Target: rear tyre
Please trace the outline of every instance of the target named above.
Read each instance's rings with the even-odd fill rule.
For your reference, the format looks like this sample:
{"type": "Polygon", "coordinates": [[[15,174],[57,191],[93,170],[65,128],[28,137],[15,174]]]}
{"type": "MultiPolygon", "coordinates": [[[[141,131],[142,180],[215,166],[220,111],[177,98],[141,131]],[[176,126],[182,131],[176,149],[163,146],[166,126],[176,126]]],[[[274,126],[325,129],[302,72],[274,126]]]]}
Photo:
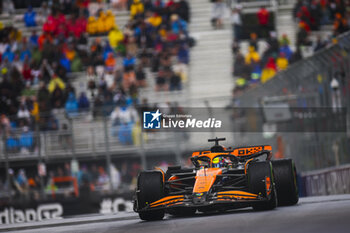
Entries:
{"type": "Polygon", "coordinates": [[[254,162],[249,164],[247,173],[248,175],[248,185],[250,192],[260,195],[263,197],[269,199],[266,201],[264,201],[253,204],[252,206],[254,210],[271,210],[277,207],[277,203],[276,190],[274,184],[274,179],[272,165],[268,160],[263,162],[254,162]],[[270,186],[268,190],[265,180],[270,179],[270,186]]]}
{"type": "MultiPolygon", "coordinates": [[[[163,176],[161,172],[155,171],[144,171],[139,174],[138,181],[137,206],[139,210],[143,208],[147,205],[164,197],[164,191],[163,176]]],[[[153,210],[149,211],[138,212],[140,219],[148,221],[160,220],[163,219],[165,213],[164,210],[153,210]]]]}
{"type": "Polygon", "coordinates": [[[278,203],[279,206],[287,206],[294,205],[298,203],[299,197],[297,185],[296,173],[296,169],[294,163],[291,159],[284,159],[272,161],[273,168],[274,172],[276,191],[277,191],[278,203]]]}

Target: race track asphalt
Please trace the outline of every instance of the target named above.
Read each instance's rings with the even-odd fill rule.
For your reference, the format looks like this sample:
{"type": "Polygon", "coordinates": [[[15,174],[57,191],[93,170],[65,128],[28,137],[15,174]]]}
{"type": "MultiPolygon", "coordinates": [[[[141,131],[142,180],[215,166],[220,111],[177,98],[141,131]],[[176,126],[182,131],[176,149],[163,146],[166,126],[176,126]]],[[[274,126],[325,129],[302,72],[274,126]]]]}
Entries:
{"type": "Polygon", "coordinates": [[[192,217],[178,218],[167,216],[163,221],[146,222],[142,221],[136,216],[120,221],[113,221],[89,223],[65,226],[59,226],[25,230],[15,232],[27,233],[31,232],[40,233],[48,232],[53,233],[63,232],[86,233],[164,233],[229,233],[233,232],[246,233],[307,233],[311,232],[320,233],[332,233],[337,232],[350,233],[350,195],[343,195],[341,196],[334,196],[310,198],[301,198],[299,202],[296,206],[288,207],[279,207],[272,211],[256,212],[249,208],[241,209],[219,214],[212,214],[208,215],[202,214],[198,214],[192,217]]]}

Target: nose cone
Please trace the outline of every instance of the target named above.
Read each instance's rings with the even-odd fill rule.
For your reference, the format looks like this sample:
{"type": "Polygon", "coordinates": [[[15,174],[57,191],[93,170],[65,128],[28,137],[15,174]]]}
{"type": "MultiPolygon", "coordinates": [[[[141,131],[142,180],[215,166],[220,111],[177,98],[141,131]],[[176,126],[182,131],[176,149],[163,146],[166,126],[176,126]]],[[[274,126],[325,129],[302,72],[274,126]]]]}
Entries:
{"type": "Polygon", "coordinates": [[[198,205],[204,204],[206,200],[207,194],[208,193],[194,193],[193,196],[193,204],[198,205]]]}

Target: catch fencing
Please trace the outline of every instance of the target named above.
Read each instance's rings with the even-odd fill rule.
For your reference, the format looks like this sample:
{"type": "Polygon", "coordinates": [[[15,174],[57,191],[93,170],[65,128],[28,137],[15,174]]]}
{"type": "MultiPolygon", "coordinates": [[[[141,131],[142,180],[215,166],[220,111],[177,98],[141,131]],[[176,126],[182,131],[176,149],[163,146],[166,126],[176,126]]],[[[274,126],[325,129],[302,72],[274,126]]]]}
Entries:
{"type": "Polygon", "coordinates": [[[241,95],[235,97],[234,107],[250,107],[255,106],[257,110],[272,107],[286,109],[294,108],[311,109],[328,109],[333,113],[343,115],[345,119],[340,124],[338,118],[327,117],[326,120],[321,118],[311,119],[308,124],[313,125],[312,129],[304,132],[292,132],[295,125],[290,121],[279,121],[275,119],[271,120],[257,116],[253,122],[248,120],[247,114],[237,117],[235,123],[237,128],[248,128],[252,125],[260,129],[262,133],[238,133],[236,144],[272,143],[278,147],[279,156],[294,158],[300,171],[307,171],[344,164],[350,162],[349,126],[350,119],[349,115],[350,101],[350,33],[346,33],[337,38],[337,43],[332,44],[308,58],[291,65],[287,70],[280,72],[272,79],[264,84],[248,90],[241,95]],[[325,123],[340,127],[340,131],[331,130],[327,131],[319,130],[325,123]],[[283,130],[278,130],[283,126],[283,130]]]}

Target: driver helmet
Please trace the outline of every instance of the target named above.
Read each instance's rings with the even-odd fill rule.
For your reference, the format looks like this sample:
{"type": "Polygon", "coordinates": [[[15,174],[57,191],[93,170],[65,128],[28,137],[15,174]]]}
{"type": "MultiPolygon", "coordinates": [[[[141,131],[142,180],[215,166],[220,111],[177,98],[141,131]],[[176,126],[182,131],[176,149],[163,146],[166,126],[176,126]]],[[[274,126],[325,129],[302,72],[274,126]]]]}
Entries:
{"type": "Polygon", "coordinates": [[[218,157],[214,158],[212,162],[213,164],[212,168],[213,167],[216,168],[220,168],[224,166],[224,160],[222,158],[218,157]]]}

